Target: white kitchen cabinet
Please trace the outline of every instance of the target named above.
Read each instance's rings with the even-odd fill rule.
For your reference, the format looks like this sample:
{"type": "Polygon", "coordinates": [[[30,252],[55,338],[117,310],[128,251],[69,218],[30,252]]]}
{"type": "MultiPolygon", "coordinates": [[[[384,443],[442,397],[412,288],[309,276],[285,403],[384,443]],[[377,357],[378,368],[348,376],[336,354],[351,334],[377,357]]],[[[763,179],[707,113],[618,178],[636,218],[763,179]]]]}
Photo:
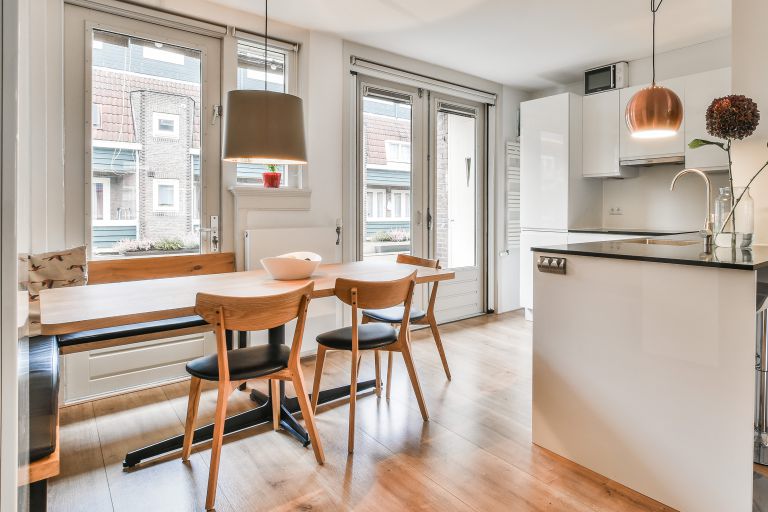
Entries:
{"type": "Polygon", "coordinates": [[[567,244],[569,233],[565,232],[529,231],[523,230],[521,234],[520,251],[521,268],[520,283],[520,303],[526,310],[526,317],[530,319],[530,313],[533,307],[533,254],[531,250],[532,247],[552,246],[567,244]]]}
{"type": "MultiPolygon", "coordinates": [[[[675,136],[655,139],[645,139],[632,137],[624,119],[624,115],[627,105],[634,94],[647,85],[625,88],[620,91],[620,116],[622,120],[620,124],[620,160],[625,163],[637,163],[650,159],[678,157],[681,161],[684,157],[686,144],[685,125],[685,118],[678,132],[675,136]]],[[[676,78],[659,82],[657,83],[675,91],[685,106],[685,88],[686,82],[685,78],[676,78]]]]}
{"type": "Polygon", "coordinates": [[[582,121],[583,143],[582,168],[583,176],[600,178],[611,177],[617,178],[637,176],[637,169],[620,166],[620,131],[622,119],[620,90],[613,90],[583,97],[583,110],[582,121]]]}
{"type": "Polygon", "coordinates": [[[713,171],[726,170],[728,166],[727,153],[718,147],[714,146],[706,146],[691,150],[687,145],[692,139],[722,140],[714,138],[707,133],[705,114],[713,99],[731,94],[731,68],[722,68],[685,77],[685,138],[686,142],[685,153],[685,167],[690,168],[695,168],[706,171],[713,171]]]}
{"type": "Polygon", "coordinates": [[[584,179],[581,172],[582,160],[582,98],[572,93],[564,93],[521,103],[521,169],[520,173],[521,187],[521,225],[523,229],[546,231],[567,231],[568,227],[600,225],[602,213],[602,184],[596,180],[584,179]]]}

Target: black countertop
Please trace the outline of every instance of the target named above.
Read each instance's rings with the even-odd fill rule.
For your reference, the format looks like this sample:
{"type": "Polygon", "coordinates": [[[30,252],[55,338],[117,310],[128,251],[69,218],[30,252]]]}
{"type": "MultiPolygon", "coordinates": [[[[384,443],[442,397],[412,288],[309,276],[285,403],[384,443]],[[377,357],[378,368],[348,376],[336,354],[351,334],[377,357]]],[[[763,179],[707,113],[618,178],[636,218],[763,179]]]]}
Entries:
{"type": "Polygon", "coordinates": [[[753,271],[768,266],[768,246],[754,246],[749,249],[734,249],[714,246],[710,252],[706,251],[703,239],[697,233],[648,237],[660,243],[639,243],[626,240],[580,243],[546,247],[533,247],[531,251],[630,260],[736,269],[753,271]],[[678,242],[692,242],[680,246],[678,242]]]}
{"type": "Polygon", "coordinates": [[[604,228],[570,228],[567,232],[580,233],[613,234],[620,235],[654,236],[660,236],[673,235],[687,233],[694,233],[697,231],[689,230],[660,230],[638,229],[612,228],[604,228]]]}

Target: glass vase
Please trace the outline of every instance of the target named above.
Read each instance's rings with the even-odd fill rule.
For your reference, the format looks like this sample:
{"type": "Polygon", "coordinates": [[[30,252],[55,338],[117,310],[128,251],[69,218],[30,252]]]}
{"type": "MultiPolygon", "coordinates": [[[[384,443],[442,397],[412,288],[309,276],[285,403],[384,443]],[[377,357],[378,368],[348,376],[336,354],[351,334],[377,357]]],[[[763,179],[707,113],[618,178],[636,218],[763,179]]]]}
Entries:
{"type": "Polygon", "coordinates": [[[746,192],[743,187],[735,187],[735,197],[732,196],[730,187],[722,187],[718,196],[715,200],[714,226],[715,244],[719,247],[736,247],[747,248],[751,247],[754,229],[754,202],[747,188],[746,192]],[[744,193],[732,216],[726,221],[732,206],[732,201],[737,200],[744,193]]]}

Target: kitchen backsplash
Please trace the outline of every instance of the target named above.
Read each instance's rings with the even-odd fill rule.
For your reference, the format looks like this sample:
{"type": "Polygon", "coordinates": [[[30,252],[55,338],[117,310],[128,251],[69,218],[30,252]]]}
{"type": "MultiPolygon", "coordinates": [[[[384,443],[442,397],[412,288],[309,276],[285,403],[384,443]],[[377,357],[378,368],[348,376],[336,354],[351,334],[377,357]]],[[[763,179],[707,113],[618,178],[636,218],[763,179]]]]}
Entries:
{"type": "MultiPolygon", "coordinates": [[[[674,175],[683,168],[678,165],[642,167],[637,178],[620,180],[609,179],[603,180],[603,226],[610,228],[684,229],[702,229],[705,215],[704,192],[704,182],[700,177],[693,175],[685,176],[679,180],[673,193],[669,188],[674,175]]],[[[713,199],[719,192],[719,188],[727,186],[727,173],[709,173],[713,190],[713,199]]]]}

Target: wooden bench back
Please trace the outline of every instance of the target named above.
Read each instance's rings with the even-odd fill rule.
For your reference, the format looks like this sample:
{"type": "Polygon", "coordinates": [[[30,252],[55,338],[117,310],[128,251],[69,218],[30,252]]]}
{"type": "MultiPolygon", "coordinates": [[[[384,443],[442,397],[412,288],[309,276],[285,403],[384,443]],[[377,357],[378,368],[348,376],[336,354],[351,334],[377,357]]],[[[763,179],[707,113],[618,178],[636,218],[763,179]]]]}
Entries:
{"type": "Polygon", "coordinates": [[[233,252],[223,253],[200,254],[153,257],[136,257],[107,260],[94,260],[88,262],[88,284],[100,284],[198,275],[235,272],[235,256],[233,252]]]}

